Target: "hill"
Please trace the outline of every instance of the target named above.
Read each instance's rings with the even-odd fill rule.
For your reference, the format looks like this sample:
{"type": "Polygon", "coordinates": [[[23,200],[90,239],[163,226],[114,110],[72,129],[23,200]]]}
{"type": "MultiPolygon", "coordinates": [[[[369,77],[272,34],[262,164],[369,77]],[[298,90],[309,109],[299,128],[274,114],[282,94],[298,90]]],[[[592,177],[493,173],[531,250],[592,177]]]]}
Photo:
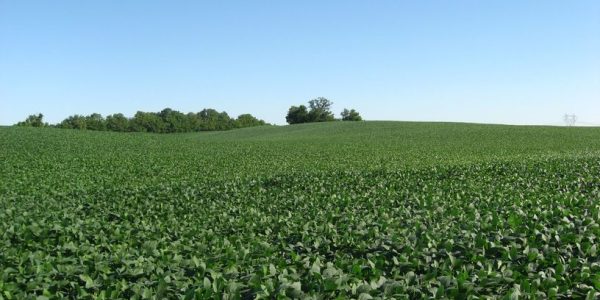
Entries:
{"type": "Polygon", "coordinates": [[[219,132],[168,135],[6,127],[0,128],[0,280],[1,297],[142,298],[271,298],[278,297],[349,298],[393,297],[398,298],[516,296],[583,298],[600,296],[600,264],[597,248],[600,224],[600,128],[579,128],[407,122],[335,122],[282,126],[266,126],[219,132]]]}

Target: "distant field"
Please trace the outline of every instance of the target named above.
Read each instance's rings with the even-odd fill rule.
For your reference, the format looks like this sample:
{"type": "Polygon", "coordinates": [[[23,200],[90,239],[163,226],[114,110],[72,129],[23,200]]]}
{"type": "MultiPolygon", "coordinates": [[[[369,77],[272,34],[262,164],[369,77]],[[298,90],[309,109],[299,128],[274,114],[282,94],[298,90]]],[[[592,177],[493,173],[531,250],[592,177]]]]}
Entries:
{"type": "Polygon", "coordinates": [[[600,291],[600,128],[514,126],[442,123],[378,122],[336,122],[276,127],[267,126],[220,132],[173,134],[118,133],[52,129],[0,127],[0,299],[46,298],[111,299],[248,299],[299,298],[328,299],[451,298],[486,297],[579,298],[598,299],[600,291]]]}

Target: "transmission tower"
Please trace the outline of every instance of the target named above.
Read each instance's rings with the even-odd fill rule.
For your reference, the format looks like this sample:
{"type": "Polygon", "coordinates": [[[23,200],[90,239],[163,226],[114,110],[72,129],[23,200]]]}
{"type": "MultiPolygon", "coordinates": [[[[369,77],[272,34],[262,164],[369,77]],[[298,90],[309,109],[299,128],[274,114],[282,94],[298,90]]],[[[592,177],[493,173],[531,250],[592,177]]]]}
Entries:
{"type": "Polygon", "coordinates": [[[563,118],[566,125],[568,126],[572,126],[576,123],[577,119],[577,116],[574,114],[565,114],[563,118]]]}

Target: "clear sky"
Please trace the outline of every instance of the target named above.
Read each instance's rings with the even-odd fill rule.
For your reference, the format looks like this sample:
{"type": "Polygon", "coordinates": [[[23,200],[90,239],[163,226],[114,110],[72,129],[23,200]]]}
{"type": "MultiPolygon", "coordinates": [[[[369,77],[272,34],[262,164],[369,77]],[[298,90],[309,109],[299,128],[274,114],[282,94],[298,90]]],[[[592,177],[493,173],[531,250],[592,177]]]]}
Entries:
{"type": "Polygon", "coordinates": [[[367,120],[453,121],[520,124],[561,124],[563,113],[574,113],[584,122],[600,124],[600,1],[324,1],[156,1],[142,0],[52,1],[0,0],[0,124],[10,125],[34,113],[44,113],[48,122],[57,122],[72,114],[100,113],[104,115],[119,112],[132,116],[137,110],[158,111],[166,107],[186,112],[210,108],[227,111],[232,116],[248,112],[271,123],[284,124],[287,108],[320,96],[334,101],[333,109],[337,115],[344,107],[357,109],[367,120]]]}

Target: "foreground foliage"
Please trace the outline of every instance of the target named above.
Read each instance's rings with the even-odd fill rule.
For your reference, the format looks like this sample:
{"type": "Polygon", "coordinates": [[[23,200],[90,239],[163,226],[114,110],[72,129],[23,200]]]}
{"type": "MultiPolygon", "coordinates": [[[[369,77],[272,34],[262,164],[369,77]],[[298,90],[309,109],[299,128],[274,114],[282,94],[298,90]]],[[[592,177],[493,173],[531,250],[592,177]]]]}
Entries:
{"type": "Polygon", "coordinates": [[[363,125],[327,124],[280,128],[267,127],[215,134],[170,136],[14,128],[0,128],[1,161],[0,214],[0,299],[39,298],[159,299],[346,298],[467,298],[471,297],[596,298],[600,296],[600,265],[598,240],[600,236],[600,160],[597,129],[561,129],[441,124],[367,123],[363,125]],[[502,139],[529,141],[525,144],[498,144],[502,139]],[[563,134],[574,139],[574,143],[557,143],[563,134]],[[437,134],[460,139],[437,140],[437,134]],[[364,143],[347,143],[361,135],[364,143]]]}

